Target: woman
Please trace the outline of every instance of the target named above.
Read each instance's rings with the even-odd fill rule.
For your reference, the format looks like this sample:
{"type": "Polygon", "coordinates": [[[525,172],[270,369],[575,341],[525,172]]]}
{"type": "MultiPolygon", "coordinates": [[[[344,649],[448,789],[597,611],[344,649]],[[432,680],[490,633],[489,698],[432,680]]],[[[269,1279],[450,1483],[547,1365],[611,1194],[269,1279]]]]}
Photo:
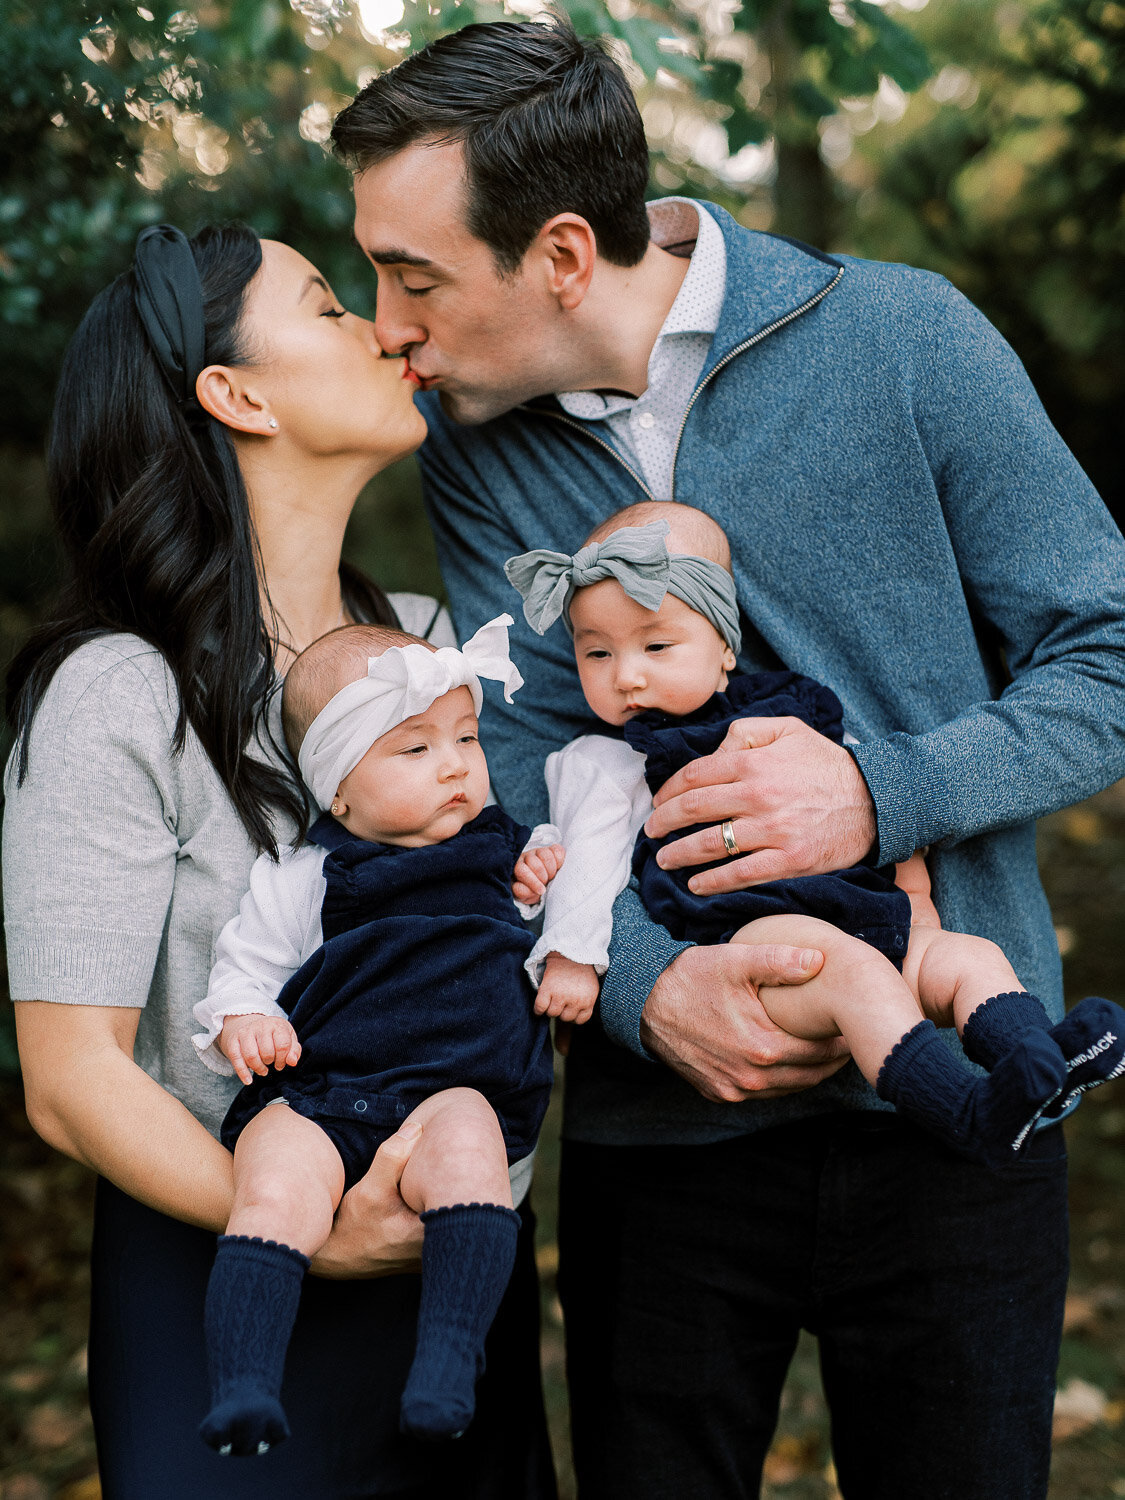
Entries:
{"type": "Polygon", "coordinates": [[[314,638],[352,618],[385,621],[450,642],[452,628],[431,599],[383,592],[339,559],[353,501],[369,477],[417,447],[426,433],[404,359],[383,359],[369,323],[346,312],[305,258],[240,226],[208,229],[191,241],[162,225],[141,234],[134,266],[94,302],[69,349],[57,396],[49,468],[54,507],[72,573],[57,611],[17,656],[9,677],[9,705],[18,740],[7,772],[4,865],[10,972],[30,1120],[47,1141],[100,1173],[95,1226],[89,1380],[105,1500],[394,1497],[552,1497],[554,1490],[538,1384],[536,1306],[528,1215],[519,1271],[495,1326],[473,1429],[460,1443],[428,1450],[397,1434],[397,1400],[409,1362],[417,1297],[416,1269],[421,1230],[396,1190],[411,1143],[405,1131],[384,1146],[367,1176],[347,1195],[303,1300],[285,1387],[293,1441],[249,1465],[215,1455],[195,1435],[207,1402],[201,1315],[206,1275],[231,1202],[231,1159],[215,1138],[236,1082],[208,1073],[193,1055],[191,1006],[205,991],[215,937],[237,909],[255,855],[293,838],[310,812],[277,726],[277,685],[289,662],[314,638]]]}

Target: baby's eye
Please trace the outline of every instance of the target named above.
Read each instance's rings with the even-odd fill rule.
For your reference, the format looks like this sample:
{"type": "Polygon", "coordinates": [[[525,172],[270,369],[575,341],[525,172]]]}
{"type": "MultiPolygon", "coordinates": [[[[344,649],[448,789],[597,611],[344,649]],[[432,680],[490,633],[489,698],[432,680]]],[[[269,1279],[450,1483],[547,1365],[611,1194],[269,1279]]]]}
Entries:
{"type": "Polygon", "coordinates": [[[588,660],[598,660],[607,659],[609,655],[609,651],[599,648],[592,648],[585,653],[588,660]]]}
{"type": "Polygon", "coordinates": [[[670,648],[673,643],[649,642],[646,647],[646,650],[651,653],[655,653],[664,651],[670,648]]]}
{"type": "Polygon", "coordinates": [[[476,743],[479,737],[474,733],[468,733],[459,737],[458,743],[476,743]]]}
{"type": "Polygon", "coordinates": [[[344,308],[326,310],[321,316],[336,319],[340,319],[347,314],[344,308]]]}
{"type": "Polygon", "coordinates": [[[403,749],[400,753],[404,755],[419,755],[426,752],[428,747],[423,743],[418,745],[410,746],[403,749]]]}

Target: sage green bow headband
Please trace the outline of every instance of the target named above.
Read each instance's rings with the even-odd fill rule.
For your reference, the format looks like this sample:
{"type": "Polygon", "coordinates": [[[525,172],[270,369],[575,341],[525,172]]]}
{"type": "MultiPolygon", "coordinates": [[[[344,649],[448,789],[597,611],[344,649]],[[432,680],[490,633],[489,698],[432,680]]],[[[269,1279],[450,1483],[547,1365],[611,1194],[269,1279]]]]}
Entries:
{"type": "Polygon", "coordinates": [[[533,630],[542,635],[561,616],[570,632],[569,602],[578,589],[609,578],[615,579],[630,597],[647,610],[657,611],[669,591],[707,619],[737,655],[742,643],[734,582],[729,572],[715,561],[693,555],[669,554],[665,539],[671,529],[666,521],[655,521],[639,527],[622,527],[599,542],[587,544],[572,556],[542,548],[509,559],[504,566],[506,576],[524,599],[524,616],[533,630]]]}

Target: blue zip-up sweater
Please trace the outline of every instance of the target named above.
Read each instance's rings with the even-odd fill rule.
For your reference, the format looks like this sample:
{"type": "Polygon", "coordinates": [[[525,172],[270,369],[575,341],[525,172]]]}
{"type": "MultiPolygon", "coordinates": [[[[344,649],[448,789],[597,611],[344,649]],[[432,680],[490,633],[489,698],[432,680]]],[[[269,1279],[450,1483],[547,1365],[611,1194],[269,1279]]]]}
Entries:
{"type": "MultiPolygon", "coordinates": [[[[1016,356],[987,320],[941,277],[903,266],[833,256],[743,228],[709,204],[726,237],[727,285],[721,321],[683,425],[674,468],[674,498],[708,511],[727,531],[743,622],[743,669],[788,668],[825,682],[839,695],[878,814],[879,862],[897,861],[928,844],[936,903],[946,926],[991,937],[1005,949],[1023,982],[1059,1013],[1062,971],[1036,864],[1034,820],[1125,776],[1125,541],[1045,414],[1016,356]]],[[[456,625],[461,636],[505,608],[517,616],[512,652],[528,682],[511,706],[493,691],[481,728],[497,793],[509,813],[528,824],[545,818],[544,757],[591,726],[565,631],[532,634],[501,569],[506,557],[539,546],[573,552],[599,520],[648,495],[642,480],[596,426],[568,417],[550,396],[478,427],[456,427],[430,395],[422,397],[431,435],[422,452],[424,488],[456,625]]],[[[881,1107],[852,1066],[818,1087],[781,1100],[714,1105],[644,1054],[637,1027],[652,983],[682,946],[649,920],[632,890],[615,907],[611,965],[599,1002],[603,1028],[581,1027],[568,1064],[567,1134],[606,1143],[715,1140],[837,1107],[881,1107]]]]}

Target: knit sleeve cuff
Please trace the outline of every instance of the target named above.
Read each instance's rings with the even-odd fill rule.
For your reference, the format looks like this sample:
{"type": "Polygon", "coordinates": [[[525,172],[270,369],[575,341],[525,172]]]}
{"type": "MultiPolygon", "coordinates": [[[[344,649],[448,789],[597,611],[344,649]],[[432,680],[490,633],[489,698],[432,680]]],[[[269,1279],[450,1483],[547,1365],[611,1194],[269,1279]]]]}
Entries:
{"type": "Polygon", "coordinates": [[[602,1027],[611,1040],[645,1059],[651,1059],[640,1039],[640,1022],[645,1003],[658,978],[675,958],[692,944],[675,940],[646,914],[635,890],[628,888],[618,897],[613,914],[613,936],[610,948],[610,965],[602,985],[599,1005],[602,1027]]]}
{"type": "Polygon", "coordinates": [[[10,995],[13,1000],[144,1008],[151,984],[160,936],[117,929],[66,927],[52,924],[49,934],[21,924],[8,923],[6,929],[10,995]]]}

